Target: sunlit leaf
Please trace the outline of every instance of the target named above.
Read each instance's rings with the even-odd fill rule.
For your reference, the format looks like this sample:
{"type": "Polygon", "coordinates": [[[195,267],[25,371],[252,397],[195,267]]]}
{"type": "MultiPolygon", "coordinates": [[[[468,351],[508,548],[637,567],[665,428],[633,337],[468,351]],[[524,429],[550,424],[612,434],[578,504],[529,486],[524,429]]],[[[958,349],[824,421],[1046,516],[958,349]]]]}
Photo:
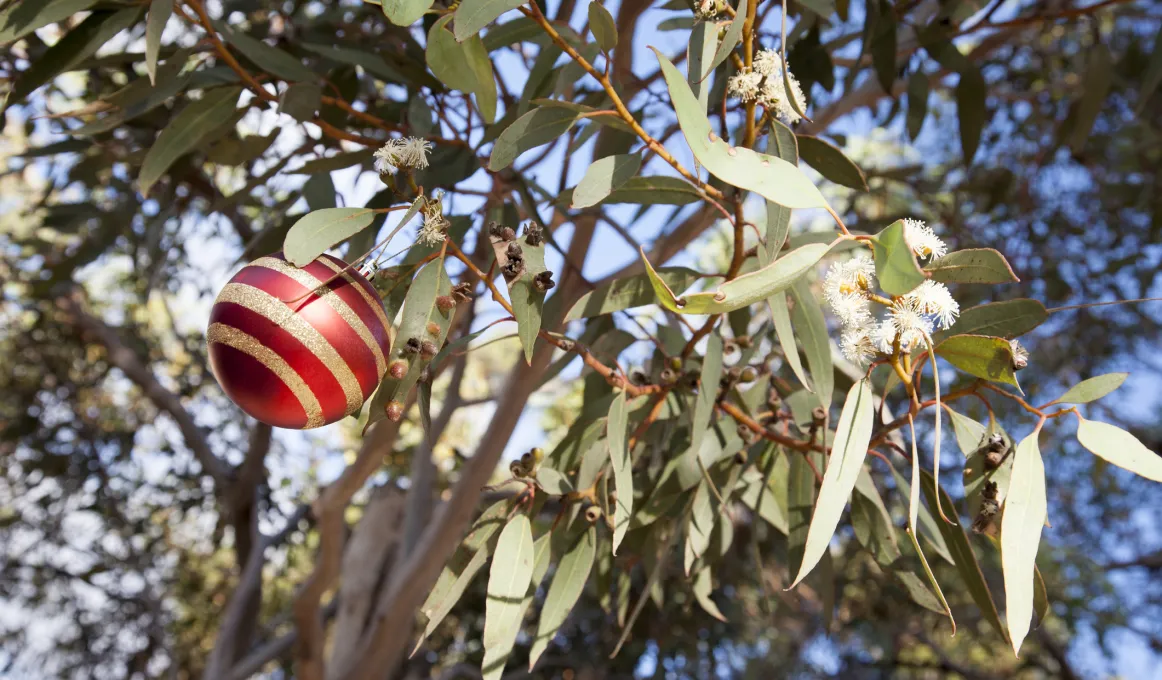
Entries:
{"type": "Polygon", "coordinates": [[[156,83],[157,67],[162,35],[173,10],[173,0],[152,0],[149,10],[147,22],[145,44],[146,67],[151,83],[156,83]]]}
{"type": "Polygon", "coordinates": [[[482,666],[483,677],[495,680],[501,677],[505,664],[515,642],[524,615],[531,601],[530,585],[535,589],[534,579],[537,563],[543,563],[542,576],[548,565],[551,536],[547,534],[534,544],[528,517],[518,513],[506,525],[500,536],[493,556],[488,584],[483,637],[484,655],[482,666]]]}
{"type": "Polygon", "coordinates": [[[420,20],[432,4],[432,0],[380,0],[383,13],[392,23],[398,26],[409,26],[420,20]]]}
{"type": "Polygon", "coordinates": [[[798,584],[817,564],[827,549],[846,505],[852,493],[866,457],[874,420],[873,395],[868,381],[858,381],[848,392],[836,429],[834,441],[805,543],[803,560],[791,586],[798,584]]]}
{"type": "Polygon", "coordinates": [[[943,337],[955,335],[982,335],[999,337],[1010,339],[1018,337],[1033,330],[1048,319],[1048,312],[1040,301],[1029,299],[1017,299],[985,304],[963,310],[955,324],[947,330],[937,334],[934,338],[938,343],[943,337]]]}
{"type": "Polygon", "coordinates": [[[928,264],[924,269],[934,281],[950,283],[967,283],[1002,284],[1020,281],[1002,254],[991,248],[980,249],[966,249],[952,252],[928,264]]]}
{"type": "Polygon", "coordinates": [[[1000,382],[1019,388],[1014,372],[1012,350],[1008,341],[1002,338],[978,335],[956,335],[942,341],[936,348],[936,353],[959,369],[971,375],[991,381],[1000,382]]]}
{"type": "MultiPolygon", "coordinates": [[[[373,211],[366,208],[327,208],[309,213],[297,221],[291,228],[284,243],[283,251],[289,261],[297,267],[304,267],[326,251],[371,224],[375,215],[373,211]]],[[[329,178],[330,175],[318,175],[329,178]]]]}
{"type": "Polygon", "coordinates": [[[810,244],[790,252],[767,266],[720,284],[715,291],[676,296],[657,275],[642,249],[641,256],[657,295],[659,304],[671,311],[682,314],[713,314],[724,313],[752,305],[788,288],[810,270],[828,250],[829,246],[822,244],[810,244]]]}
{"type": "Polygon", "coordinates": [[[578,114],[567,109],[551,107],[542,107],[529,112],[520,117],[500,135],[493,147],[489,162],[489,169],[493,171],[502,170],[512,164],[522,152],[554,141],[570,129],[577,119],[578,114]]]}
{"type": "MultiPolygon", "coordinates": [[[[748,0],[740,0],[735,10],[735,15],[718,45],[713,58],[710,63],[700,75],[700,79],[705,79],[712,71],[729,58],[730,54],[741,41],[748,8],[748,0]]],[[[663,59],[659,53],[659,59],[663,59]]]]}
{"type": "Polygon", "coordinates": [[[796,334],[803,346],[812,382],[811,389],[815,393],[818,403],[826,410],[830,409],[834,388],[834,372],[830,349],[830,341],[825,320],[821,306],[812,293],[805,280],[801,280],[790,288],[790,296],[794,304],[791,317],[796,334]]]}
{"type": "Polygon", "coordinates": [[[710,596],[713,589],[713,582],[711,568],[707,566],[701,569],[695,574],[692,585],[693,593],[696,601],[703,610],[716,619],[723,622],[727,620],[718,607],[713,601],[710,596]]]}
{"type": "Polygon", "coordinates": [[[1080,419],[1077,434],[1078,441],[1093,454],[1117,466],[1154,481],[1162,482],[1162,457],[1149,449],[1132,434],[1110,424],[1086,419],[1080,419]]]}
{"type": "Polygon", "coordinates": [[[462,42],[474,36],[482,29],[495,20],[505,12],[524,4],[524,0],[463,0],[455,11],[454,35],[457,41],[462,42]]]}
{"type": "Polygon", "coordinates": [[[687,82],[700,104],[702,113],[706,113],[709,100],[711,81],[703,76],[708,73],[707,65],[712,62],[717,47],[717,38],[718,34],[716,24],[709,22],[698,22],[692,27],[688,47],[687,55],[688,69],[687,82]]]}
{"type": "Polygon", "coordinates": [[[600,2],[590,2],[588,10],[589,27],[599,48],[603,51],[608,53],[615,48],[618,42],[618,33],[615,21],[609,11],[600,2]]]}
{"type": "Polygon", "coordinates": [[[912,248],[907,242],[903,220],[897,220],[875,236],[871,242],[876,269],[876,276],[882,289],[892,295],[904,295],[923,283],[925,276],[917,264],[912,248]]]}
{"type": "Polygon", "coordinates": [[[708,338],[700,374],[700,389],[695,397],[690,446],[682,455],[682,460],[676,470],[683,490],[697,482],[701,477],[697,459],[703,440],[707,435],[713,418],[715,400],[722,373],[723,343],[721,336],[716,333],[711,333],[708,338]]]}
{"type": "Polygon", "coordinates": [[[594,563],[596,555],[597,534],[596,527],[591,526],[578,534],[559,561],[556,572],[547,592],[541,612],[536,636],[533,641],[529,655],[529,668],[532,669],[564,623],[583,591],[594,563]]]}
{"type": "Polygon", "coordinates": [[[628,414],[626,404],[626,393],[622,390],[614,399],[609,411],[607,430],[611,465],[617,495],[614,510],[613,551],[615,555],[628,527],[633,508],[633,494],[632,461],[626,443],[628,414]]]}
{"type": "MultiPolygon", "coordinates": [[[[631,178],[636,175],[641,166],[641,157],[636,154],[623,154],[599,159],[591,164],[574,190],[572,196],[572,207],[576,209],[589,207],[602,201],[631,178]]],[[[590,6],[600,6],[593,2],[590,6]]]]}
{"type": "Polygon", "coordinates": [[[746,148],[730,146],[714,133],[698,100],[681,74],[666,57],[655,50],[682,131],[696,158],[711,174],[728,183],[743,189],[756,192],[771,201],[790,208],[827,207],[827,202],[812,182],[794,165],[780,158],[758,153],[746,148]]]}
{"type": "MultiPolygon", "coordinates": [[[[648,273],[643,273],[609,282],[586,294],[577,301],[565,316],[565,321],[591,317],[635,308],[656,303],[656,295],[648,273]]],[[[684,267],[672,267],[655,270],[656,274],[670,289],[685,290],[702,276],[698,272],[684,267]]]]}
{"type": "Polygon", "coordinates": [[[1110,373],[1087,379],[1070,388],[1065,394],[1052,403],[1084,404],[1100,399],[1119,388],[1130,374],[1128,373],[1110,373]]]}
{"type": "Polygon", "coordinates": [[[1040,430],[1038,426],[1035,431],[1019,443],[1016,449],[1009,494],[1004,504],[1001,522],[1002,563],[1006,598],[1006,619],[1014,652],[1018,654],[1022,643],[1030,629],[1033,613],[1035,560],[1047,514],[1047,503],[1045,483],[1045,471],[1037,440],[1040,430]]]}
{"type": "Polygon", "coordinates": [[[33,1],[9,3],[0,12],[0,43],[10,43],[44,26],[61,21],[96,4],[96,0],[42,0],[38,2],[33,1]]]}

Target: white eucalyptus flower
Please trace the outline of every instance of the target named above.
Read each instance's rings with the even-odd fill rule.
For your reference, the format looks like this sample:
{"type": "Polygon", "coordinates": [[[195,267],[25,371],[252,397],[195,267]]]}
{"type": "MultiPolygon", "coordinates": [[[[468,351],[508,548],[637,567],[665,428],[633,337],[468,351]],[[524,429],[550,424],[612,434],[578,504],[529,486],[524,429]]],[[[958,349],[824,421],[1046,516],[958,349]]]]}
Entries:
{"type": "Polygon", "coordinates": [[[849,260],[833,264],[826,275],[823,286],[824,297],[843,324],[848,327],[861,327],[870,324],[872,317],[868,301],[868,292],[875,282],[874,265],[873,261],[862,254],[849,260]]]}
{"type": "Polygon", "coordinates": [[[941,329],[947,329],[954,323],[960,312],[959,305],[943,283],[927,280],[904,297],[911,300],[921,312],[933,316],[941,329]]]}
{"type": "Polygon", "coordinates": [[[394,174],[401,168],[411,168],[422,169],[428,167],[428,153],[432,148],[432,143],[421,138],[409,137],[390,139],[379,149],[375,153],[375,167],[378,173],[394,174]]]}
{"type": "Polygon", "coordinates": [[[760,91],[761,83],[763,79],[762,75],[753,71],[748,72],[742,72],[731,77],[728,81],[728,94],[737,98],[744,102],[748,102],[758,98],[760,91]]]}
{"type": "Polygon", "coordinates": [[[890,319],[881,320],[871,333],[871,339],[875,347],[882,353],[889,354],[893,353],[893,345],[897,334],[896,327],[890,319]]]}
{"type": "Polygon", "coordinates": [[[777,76],[781,79],[782,60],[780,54],[774,50],[760,50],[755,56],[753,63],[754,70],[765,77],[777,76]]]}
{"type": "Polygon", "coordinates": [[[1017,371],[1024,369],[1028,364],[1029,354],[1027,350],[1021,345],[1017,339],[1011,339],[1009,342],[1012,355],[1012,365],[1014,370],[1017,371]]]}
{"type": "Polygon", "coordinates": [[[928,257],[939,258],[947,254],[947,246],[923,221],[912,219],[904,219],[904,232],[906,241],[917,257],[928,257]]]}
{"type": "MultiPolygon", "coordinates": [[[[768,107],[774,110],[777,116],[789,124],[794,124],[802,119],[788,96],[788,87],[784,84],[782,74],[766,78],[761,97],[768,107]]],[[[788,69],[787,73],[790,95],[794,98],[799,110],[805,110],[806,102],[804,94],[799,83],[793,74],[788,69]]]]}
{"type": "Polygon", "coordinates": [[[444,216],[442,202],[442,192],[436,192],[433,199],[427,200],[422,211],[423,223],[417,235],[416,242],[426,245],[434,246],[438,245],[444,241],[449,222],[444,216]]]}
{"type": "Polygon", "coordinates": [[[714,18],[720,13],[717,0],[699,0],[695,5],[695,14],[698,19],[705,20],[709,20],[714,18]]]}
{"type": "Polygon", "coordinates": [[[862,328],[847,329],[842,335],[841,342],[841,349],[844,356],[850,361],[862,367],[868,360],[876,355],[876,347],[866,329],[862,328]]]}
{"type": "Polygon", "coordinates": [[[933,329],[932,321],[922,312],[915,300],[907,298],[901,298],[895,302],[891,308],[889,319],[898,337],[902,351],[908,351],[913,347],[922,343],[925,336],[931,334],[933,329]]]}

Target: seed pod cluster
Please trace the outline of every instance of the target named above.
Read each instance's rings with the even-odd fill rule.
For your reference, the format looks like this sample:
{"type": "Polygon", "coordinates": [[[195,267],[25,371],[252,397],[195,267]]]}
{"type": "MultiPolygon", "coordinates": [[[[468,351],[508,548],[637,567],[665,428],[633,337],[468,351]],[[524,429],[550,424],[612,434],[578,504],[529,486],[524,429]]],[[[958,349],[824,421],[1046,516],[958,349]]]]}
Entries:
{"type": "Polygon", "coordinates": [[[533,220],[525,224],[525,242],[531,247],[540,247],[544,242],[544,231],[542,226],[533,220]]]}
{"type": "Polygon", "coordinates": [[[972,530],[976,533],[985,533],[990,529],[1000,513],[1000,505],[998,499],[998,486],[996,482],[987,481],[982,488],[982,495],[980,508],[972,524],[972,530]]]}
{"type": "Polygon", "coordinates": [[[466,282],[462,282],[453,286],[451,290],[451,296],[458,302],[463,302],[471,300],[474,296],[472,285],[466,282]]]}
{"type": "Polygon", "coordinates": [[[552,279],[552,271],[545,270],[535,275],[533,279],[533,286],[538,292],[545,293],[554,287],[555,287],[555,283],[552,279]]]}

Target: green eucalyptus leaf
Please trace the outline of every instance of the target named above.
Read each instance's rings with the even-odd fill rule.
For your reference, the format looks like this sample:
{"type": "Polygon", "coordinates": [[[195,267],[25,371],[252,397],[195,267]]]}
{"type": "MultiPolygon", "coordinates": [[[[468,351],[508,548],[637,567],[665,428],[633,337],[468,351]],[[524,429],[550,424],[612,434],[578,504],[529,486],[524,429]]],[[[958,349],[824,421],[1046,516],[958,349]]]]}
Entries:
{"type": "Polygon", "coordinates": [[[624,154],[606,157],[592,163],[572,193],[572,208],[577,209],[589,207],[599,203],[637,174],[641,166],[641,157],[636,154],[624,154]]]}
{"type": "Polygon", "coordinates": [[[687,489],[701,479],[701,474],[698,464],[698,458],[703,442],[713,422],[715,400],[723,369],[723,342],[721,336],[712,332],[708,337],[700,373],[700,389],[696,396],[692,417],[690,445],[683,454],[677,468],[678,479],[682,489],[687,489]]]}
{"type": "Polygon", "coordinates": [[[615,21],[609,11],[599,2],[593,1],[588,6],[589,27],[599,48],[607,53],[613,50],[618,42],[618,33],[615,21]]]}
{"type": "Polygon", "coordinates": [[[173,12],[173,0],[152,0],[149,10],[147,22],[145,44],[146,68],[151,83],[156,84],[157,67],[161,44],[161,38],[167,23],[173,12]]]}
{"type": "Polygon", "coordinates": [[[692,585],[692,590],[696,601],[703,610],[714,618],[722,622],[726,622],[727,620],[718,607],[713,601],[710,596],[713,589],[713,583],[711,569],[709,566],[705,566],[696,572],[692,585]]]}
{"type": "MultiPolygon", "coordinates": [[[[722,38],[715,51],[714,56],[709,65],[701,74],[700,79],[705,80],[711,72],[728,59],[731,53],[741,40],[748,10],[748,0],[740,0],[735,10],[735,15],[722,38]]],[[[659,59],[665,60],[659,53],[659,59]]]]}
{"type": "Polygon", "coordinates": [[[454,35],[457,41],[462,42],[474,36],[504,13],[524,4],[524,0],[463,0],[454,13],[455,20],[454,27],[454,35]]]}
{"type": "MultiPolygon", "coordinates": [[[[764,266],[778,255],[786,241],[790,229],[791,209],[770,201],[766,201],[766,211],[767,223],[765,241],[760,248],[766,259],[760,263],[764,266]]],[[[768,137],[768,154],[776,156],[797,167],[799,161],[798,140],[789,127],[777,120],[772,120],[770,133],[768,137]]]]}
{"type": "MultiPolygon", "coordinates": [[[[309,213],[295,222],[288,232],[282,249],[288,260],[297,267],[304,267],[329,249],[370,225],[375,217],[375,212],[366,208],[326,208],[309,213]]],[[[330,180],[330,175],[323,174],[315,176],[330,180]]]]}
{"type": "Polygon", "coordinates": [[[532,593],[539,583],[535,573],[542,563],[541,578],[547,569],[550,553],[551,535],[547,534],[534,544],[529,518],[523,514],[516,514],[506,525],[497,544],[490,569],[490,576],[488,584],[483,638],[484,654],[482,665],[483,679],[498,680],[501,676],[508,657],[513,647],[525,613],[532,600],[532,593]]]}
{"type": "Polygon", "coordinates": [[[882,289],[891,295],[904,295],[923,283],[925,276],[917,264],[912,247],[908,244],[903,220],[897,220],[875,236],[871,242],[876,269],[877,278],[882,289]]]}
{"type": "Polygon", "coordinates": [[[633,493],[632,462],[626,439],[627,435],[628,417],[625,391],[620,391],[614,399],[609,410],[607,426],[607,438],[609,443],[610,461],[617,495],[614,516],[613,551],[615,555],[628,528],[633,508],[633,493]]]}
{"type": "Polygon", "coordinates": [[[303,65],[300,59],[278,48],[272,46],[243,32],[233,30],[224,22],[214,22],[214,27],[224,37],[226,41],[264,71],[290,82],[306,82],[318,80],[318,76],[311,70],[303,65]]]}
{"type": "Polygon", "coordinates": [[[562,626],[584,590],[596,558],[597,532],[595,526],[589,526],[574,539],[560,560],[542,606],[538,628],[529,653],[529,666],[530,672],[562,626]]]}
{"type": "Polygon", "coordinates": [[[1029,299],[1016,299],[979,305],[962,311],[961,315],[951,328],[938,334],[934,338],[938,343],[942,338],[956,335],[984,335],[1012,339],[1030,332],[1048,319],[1048,312],[1040,301],[1029,299]]]}
{"type": "Polygon", "coordinates": [[[1070,388],[1064,395],[1052,403],[1079,404],[1088,403],[1099,399],[1118,389],[1130,374],[1125,372],[1106,374],[1087,379],[1070,388]]]}
{"type": "Polygon", "coordinates": [[[1012,351],[1009,341],[996,337],[976,335],[956,335],[942,341],[936,348],[936,353],[959,369],[974,376],[996,382],[1001,382],[1019,388],[1014,372],[1012,351]]]}
{"type": "Polygon", "coordinates": [[[986,103],[987,87],[983,76],[977,65],[971,65],[960,72],[960,78],[955,91],[962,152],[965,164],[971,165],[978,149],[987,114],[986,103]]]}
{"type": "Polygon", "coordinates": [[[552,107],[542,107],[531,111],[520,117],[504,130],[494,144],[489,163],[489,169],[495,172],[508,167],[523,152],[541,145],[555,141],[571,128],[578,118],[578,114],[568,109],[552,107]]]}
{"type": "Polygon", "coordinates": [[[872,60],[877,79],[884,91],[889,95],[893,95],[893,89],[897,74],[896,56],[897,52],[897,21],[895,12],[890,2],[886,0],[878,0],[878,7],[868,2],[869,11],[875,11],[875,20],[870,43],[872,60]]]}
{"type": "Polygon", "coordinates": [[[794,165],[782,159],[739,147],[731,147],[714,133],[700,103],[677,68],[659,52],[655,50],[682,131],[696,158],[712,174],[727,183],[745,190],[753,191],[771,201],[790,208],[828,207],[826,200],[812,182],[794,165]]]}
{"type": "Polygon", "coordinates": [[[830,341],[821,305],[815,298],[805,280],[801,280],[789,289],[794,305],[791,314],[792,323],[803,346],[812,382],[811,390],[815,393],[818,402],[826,411],[830,409],[834,391],[834,371],[830,348],[830,341]]]}
{"type": "Polygon", "coordinates": [[[1001,553],[1006,601],[1006,620],[1014,652],[1018,654],[1022,643],[1029,631],[1033,615],[1035,558],[1040,544],[1041,533],[1047,517],[1047,501],[1045,483],[1045,471],[1037,440],[1040,430],[1039,426],[1017,446],[1008,496],[1005,501],[1001,521],[1001,553]]]}
{"type": "Polygon", "coordinates": [[[707,110],[711,88],[710,82],[705,76],[709,71],[706,66],[712,61],[717,48],[717,25],[710,22],[698,22],[692,28],[687,52],[688,70],[687,82],[701,105],[700,109],[704,114],[707,110]]]}
{"type": "MultiPolygon", "coordinates": [[[[656,295],[649,274],[642,273],[609,282],[586,294],[577,301],[565,316],[565,321],[587,318],[635,308],[655,303],[656,295]]],[[[686,289],[702,276],[698,272],[684,267],[671,267],[656,270],[656,275],[671,289],[686,289]]]]}
{"type": "Polygon", "coordinates": [[[88,9],[96,4],[96,0],[42,0],[38,2],[22,2],[8,3],[0,13],[0,44],[12,42],[44,26],[64,20],[77,13],[88,9]]]}
{"type": "MultiPolygon", "coordinates": [[[[285,113],[301,123],[313,120],[317,111],[321,109],[322,87],[319,83],[301,82],[292,84],[284,90],[279,99],[279,113],[285,113]]],[[[341,155],[348,155],[361,152],[349,152],[341,155]]]]}
{"type": "Polygon", "coordinates": [[[1082,151],[1115,80],[1113,60],[1109,48],[1104,42],[1099,41],[1086,52],[1087,63],[1084,77],[1080,87],[1081,94],[1073,113],[1069,145],[1076,154],[1082,151]]]}
{"type": "Polygon", "coordinates": [[[914,71],[909,78],[907,90],[907,101],[906,128],[910,140],[914,141],[919,135],[928,112],[928,101],[930,89],[929,77],[921,71],[914,71]]]}
{"type": "Polygon", "coordinates": [[[1019,278],[1015,274],[1004,256],[996,250],[989,248],[966,249],[953,252],[933,261],[923,269],[934,281],[949,283],[969,283],[1000,284],[1018,282],[1019,278]]]}
{"type": "Polygon", "coordinates": [[[661,279],[648,261],[643,248],[640,255],[656,292],[659,304],[671,311],[682,314],[712,314],[725,313],[752,305],[788,288],[814,267],[821,257],[829,250],[829,246],[822,244],[811,244],[794,250],[765,267],[743,275],[719,285],[716,291],[677,296],[661,279]]]}
{"type": "Polygon", "coordinates": [[[144,158],[138,180],[140,191],[147,196],[150,189],[165,173],[177,159],[196,148],[234,114],[242,89],[238,87],[217,88],[205,93],[202,98],[189,104],[183,111],[173,118],[161,133],[144,158]]]}
{"type": "Polygon", "coordinates": [[[862,379],[849,389],[837,426],[833,445],[806,538],[803,559],[791,587],[797,585],[814,568],[828,548],[848,500],[851,496],[866,457],[874,420],[873,394],[869,383],[862,379]]]}
{"type": "MultiPolygon", "coordinates": [[[[506,279],[511,303],[518,326],[518,334],[526,360],[530,364],[536,340],[541,330],[546,293],[539,291],[533,283],[535,277],[546,270],[544,259],[545,249],[544,241],[536,246],[530,245],[526,239],[515,241],[521,245],[524,264],[523,272],[511,282],[506,279]]],[[[509,260],[506,250],[510,242],[494,237],[491,241],[494,253],[499,266],[503,268],[509,260]]]]}
{"type": "Polygon", "coordinates": [[[1162,482],[1162,457],[1149,449],[1133,435],[1111,424],[1080,418],[1077,434],[1078,441],[1093,454],[1115,465],[1150,480],[1162,482]]]}
{"type": "MultiPolygon", "coordinates": [[[[688,182],[678,177],[660,175],[656,176],[633,176],[599,202],[604,205],[621,204],[635,204],[643,206],[656,205],[683,205],[702,200],[702,195],[699,190],[688,182]]],[[[565,190],[558,199],[558,204],[569,206],[572,202],[573,190],[565,190]]]]}
{"type": "Polygon", "coordinates": [[[867,181],[863,171],[838,148],[825,140],[807,135],[796,135],[799,155],[801,159],[820,173],[825,178],[837,184],[861,191],[868,191],[867,181]]]}
{"type": "Polygon", "coordinates": [[[384,16],[396,26],[410,26],[420,20],[423,16],[432,6],[432,0],[381,0],[381,6],[384,16]]]}

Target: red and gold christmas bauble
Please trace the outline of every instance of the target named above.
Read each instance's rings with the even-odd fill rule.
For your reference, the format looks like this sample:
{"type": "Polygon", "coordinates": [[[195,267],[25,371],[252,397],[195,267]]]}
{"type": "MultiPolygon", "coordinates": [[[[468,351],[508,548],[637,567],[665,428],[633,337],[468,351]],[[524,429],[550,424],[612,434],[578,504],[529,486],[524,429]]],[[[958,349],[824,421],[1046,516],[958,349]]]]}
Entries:
{"type": "Polygon", "coordinates": [[[390,349],[389,322],[377,292],[362,275],[337,258],[325,255],[298,269],[278,254],[258,259],[242,268],[219,293],[210,315],[207,339],[211,368],[226,394],[247,414],[274,427],[307,429],[329,424],[359,411],[384,374],[390,349]]]}

